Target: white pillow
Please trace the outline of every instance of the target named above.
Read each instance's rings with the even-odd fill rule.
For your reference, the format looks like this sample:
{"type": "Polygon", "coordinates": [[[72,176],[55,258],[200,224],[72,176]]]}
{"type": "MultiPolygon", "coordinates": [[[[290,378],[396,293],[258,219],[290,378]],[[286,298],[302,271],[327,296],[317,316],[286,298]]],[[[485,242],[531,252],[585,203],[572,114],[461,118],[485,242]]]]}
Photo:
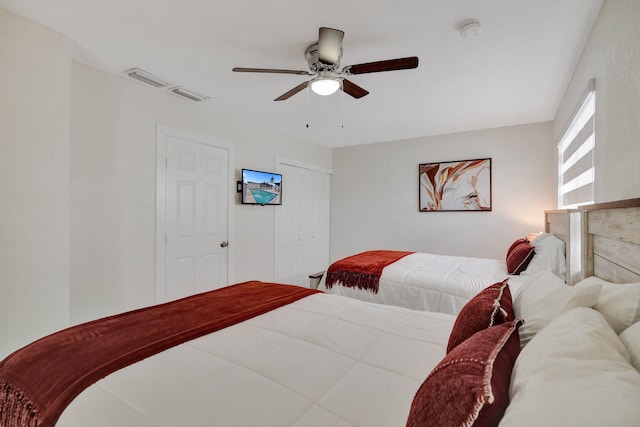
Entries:
{"type": "Polygon", "coordinates": [[[594,308],[602,313],[613,329],[619,334],[632,324],[640,321],[640,283],[615,284],[596,277],[589,277],[577,283],[575,286],[585,286],[593,284],[602,284],[601,292],[597,302],[594,308]]]}
{"type": "Polygon", "coordinates": [[[514,298],[513,303],[515,315],[524,319],[525,322],[520,329],[521,346],[525,346],[533,337],[539,331],[554,319],[563,313],[577,307],[592,307],[596,304],[601,288],[601,284],[587,284],[581,287],[569,286],[561,279],[550,271],[541,271],[527,280],[521,287],[514,298]]]}
{"type": "Polygon", "coordinates": [[[500,423],[499,427],[564,427],[571,426],[590,427],[639,425],[640,415],[640,375],[628,361],[628,355],[620,340],[599,312],[588,308],[576,308],[559,317],[537,335],[521,352],[513,368],[510,389],[510,402],[500,423]]]}
{"type": "Polygon", "coordinates": [[[521,275],[532,275],[541,271],[551,271],[556,275],[564,280],[566,271],[565,243],[554,235],[550,233],[543,233],[532,240],[531,243],[535,250],[535,254],[528,266],[526,270],[521,273],[521,275]]]}
{"type": "Polygon", "coordinates": [[[640,372],[640,322],[637,322],[631,326],[621,333],[619,336],[620,339],[626,347],[629,353],[631,362],[634,367],[640,372]]]}

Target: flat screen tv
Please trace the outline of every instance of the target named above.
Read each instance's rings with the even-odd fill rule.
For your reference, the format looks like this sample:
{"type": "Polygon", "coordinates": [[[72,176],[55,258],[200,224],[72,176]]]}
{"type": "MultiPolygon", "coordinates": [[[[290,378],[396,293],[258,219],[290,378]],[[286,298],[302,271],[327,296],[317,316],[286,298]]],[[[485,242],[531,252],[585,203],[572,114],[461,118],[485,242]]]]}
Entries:
{"type": "Polygon", "coordinates": [[[242,169],[242,194],[241,198],[242,204],[271,205],[282,205],[282,174],[246,169],[242,169]]]}

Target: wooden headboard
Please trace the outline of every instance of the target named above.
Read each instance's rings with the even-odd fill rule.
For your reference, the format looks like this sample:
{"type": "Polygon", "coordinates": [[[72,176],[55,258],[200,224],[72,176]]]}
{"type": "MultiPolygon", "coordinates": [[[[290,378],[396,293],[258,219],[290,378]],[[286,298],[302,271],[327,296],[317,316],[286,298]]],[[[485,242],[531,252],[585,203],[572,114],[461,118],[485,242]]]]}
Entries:
{"type": "Polygon", "coordinates": [[[583,206],[576,209],[545,211],[545,232],[553,233],[565,242],[567,269],[566,281],[570,286],[587,277],[596,276],[608,281],[617,283],[640,282],[640,198],[624,200],[583,206]]]}
{"type": "Polygon", "coordinates": [[[616,283],[640,282],[640,198],[597,204],[578,208],[584,223],[583,245],[584,249],[582,256],[583,277],[595,276],[616,283]]]}
{"type": "Polygon", "coordinates": [[[582,231],[581,215],[578,210],[551,210],[545,212],[545,232],[552,233],[557,237],[564,241],[565,245],[566,267],[566,275],[565,280],[568,284],[573,285],[583,278],[580,256],[582,252],[581,247],[581,239],[582,231]]]}

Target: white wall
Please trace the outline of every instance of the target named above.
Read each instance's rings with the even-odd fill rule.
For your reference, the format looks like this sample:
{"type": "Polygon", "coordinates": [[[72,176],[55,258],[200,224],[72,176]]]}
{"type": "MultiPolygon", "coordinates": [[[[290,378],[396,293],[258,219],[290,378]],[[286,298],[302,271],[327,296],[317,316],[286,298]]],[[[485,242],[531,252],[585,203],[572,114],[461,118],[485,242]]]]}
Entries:
{"type": "Polygon", "coordinates": [[[394,249],[488,258],[503,258],[510,243],[527,233],[543,229],[544,221],[543,210],[555,208],[554,190],[555,176],[550,122],[536,124],[478,131],[335,149],[333,163],[331,210],[331,260],[337,259],[360,251],[374,249],[394,249]],[[471,159],[492,157],[493,212],[418,212],[418,164],[423,163],[471,159]]]}
{"type": "Polygon", "coordinates": [[[596,171],[595,202],[601,202],[640,197],[640,100],[640,0],[605,0],[597,20],[553,122],[554,134],[554,141],[558,140],[590,79],[596,77],[596,148],[595,157],[596,171]]]}
{"type": "MultiPolygon", "coordinates": [[[[331,167],[331,149],[295,139],[258,126],[248,124],[211,109],[216,97],[202,104],[184,100],[118,75],[114,75],[73,62],[72,73],[70,178],[71,257],[71,303],[72,321],[76,322],[122,310],[154,303],[155,287],[155,240],[156,124],[161,124],[221,139],[234,145],[237,177],[239,181],[241,167],[273,171],[276,155],[327,168],[331,167]]],[[[234,268],[230,273],[233,282],[255,279],[274,281],[274,269],[274,206],[244,206],[236,204],[233,209],[234,231],[230,242],[235,257],[234,268]]],[[[230,191],[236,190],[233,182],[230,191]]]]}
{"type": "Polygon", "coordinates": [[[71,41],[61,35],[0,8],[0,253],[0,360],[10,352],[37,338],[67,325],[69,318],[69,218],[68,214],[69,184],[68,160],[69,150],[69,100],[71,41]]]}

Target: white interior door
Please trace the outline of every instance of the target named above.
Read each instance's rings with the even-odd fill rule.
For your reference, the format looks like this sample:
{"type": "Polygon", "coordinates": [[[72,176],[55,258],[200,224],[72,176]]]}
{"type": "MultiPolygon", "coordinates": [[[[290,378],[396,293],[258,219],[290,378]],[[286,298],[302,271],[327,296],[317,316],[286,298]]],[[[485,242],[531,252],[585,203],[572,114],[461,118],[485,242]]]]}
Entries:
{"type": "Polygon", "coordinates": [[[164,287],[159,281],[157,300],[170,300],[228,285],[228,254],[229,150],[175,135],[167,135],[165,139],[166,148],[165,177],[165,206],[164,287]]]}
{"type": "Polygon", "coordinates": [[[280,163],[276,167],[279,173],[283,173],[282,196],[282,206],[276,210],[275,223],[275,282],[294,284],[305,286],[309,285],[309,274],[324,270],[328,266],[329,254],[330,177],[328,173],[288,164],[280,163]]]}

